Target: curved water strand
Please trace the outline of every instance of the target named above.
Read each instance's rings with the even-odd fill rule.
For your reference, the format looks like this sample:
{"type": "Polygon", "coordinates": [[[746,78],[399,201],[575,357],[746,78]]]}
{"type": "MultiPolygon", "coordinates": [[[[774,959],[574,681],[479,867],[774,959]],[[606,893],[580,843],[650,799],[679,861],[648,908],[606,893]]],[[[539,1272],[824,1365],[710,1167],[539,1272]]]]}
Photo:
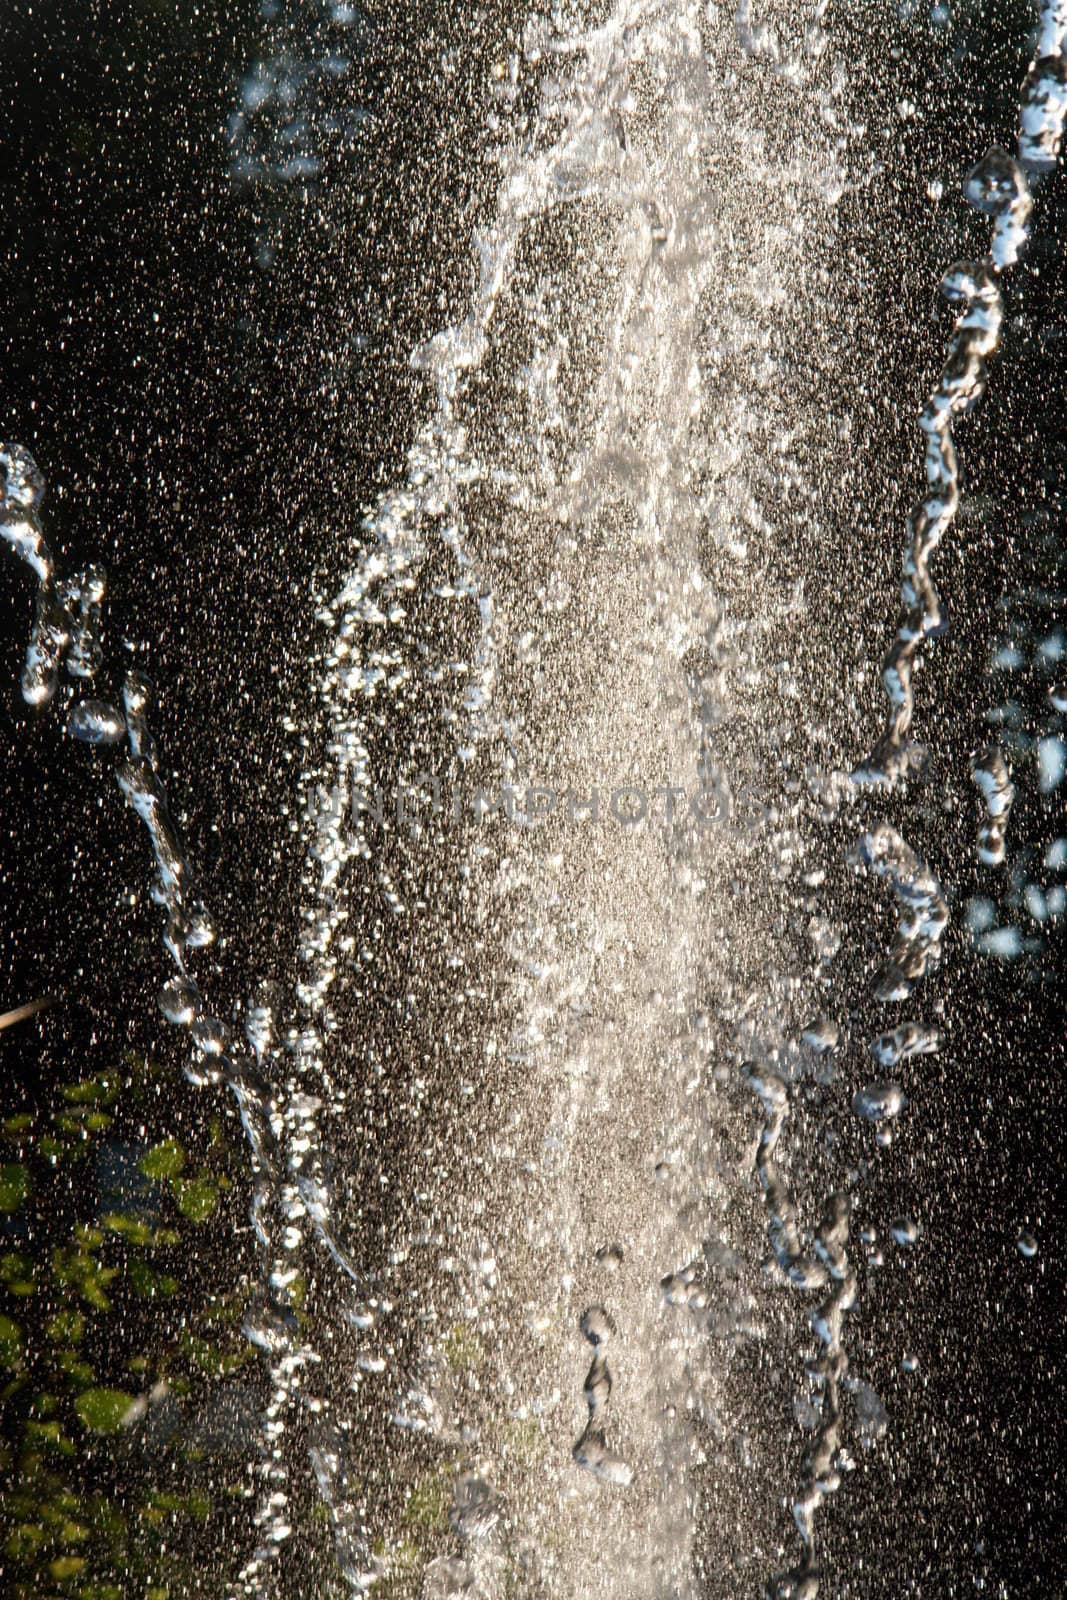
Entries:
{"type": "Polygon", "coordinates": [[[44,480],[28,450],[19,445],[0,445],[0,536],[15,549],[36,576],[35,618],[27,648],[21,683],[23,699],[34,708],[46,705],[55,695],[64,658],[72,677],[91,678],[98,669],[101,651],[99,632],[105,581],[103,571],[94,565],[78,576],[60,582],[51,548],[45,539],[38,511],[45,492],[44,480]]]}
{"type": "MultiPolygon", "coordinates": [[[[910,517],[903,589],[905,616],[882,673],[891,706],[886,728],[871,757],[853,775],[853,783],[893,786],[925,760],[925,752],[908,741],[914,712],[913,667],[925,639],[944,631],[941,605],[929,571],[930,558],[958,511],[960,480],[952,423],[980,400],[987,380],[986,363],[997,346],[1003,313],[998,277],[1016,262],[1027,241],[1031,199],[1022,168],[996,148],[971,172],[963,189],[968,200],[994,219],[990,254],[983,263],[960,263],[946,275],[942,287],[948,299],[964,302],[940,382],[919,420],[926,437],[927,492],[910,517]]],[[[908,1000],[914,987],[940,959],[949,909],[939,881],[892,827],[882,822],[860,839],[849,855],[854,866],[887,877],[901,908],[896,947],[874,990],[882,1004],[908,1000]]],[[[841,1239],[838,1263],[842,1285],[840,1306],[815,1323],[827,1341],[822,1421],[808,1460],[808,1483],[793,1509],[804,1548],[803,1561],[771,1584],[769,1594],[814,1596],[820,1584],[814,1545],[814,1516],[824,1495],[840,1485],[840,1381],[848,1367],[840,1342],[840,1311],[853,1305],[856,1289],[841,1239]]],[[[773,1157],[788,1114],[788,1087],[778,1074],[749,1069],[749,1081],[764,1103],[765,1118],[757,1164],[769,1206],[768,1230],[780,1267],[793,1285],[809,1282],[793,1204],[773,1157]]],[[[1005,835],[1014,792],[1001,751],[991,747],[978,755],[971,770],[988,808],[979,843],[980,860],[992,866],[1003,860],[1005,835]]],[[[1036,167],[1047,167],[1063,136],[1054,89],[1062,74],[1061,61],[1030,71],[1020,123],[1026,129],[1033,82],[1043,81],[1036,95],[1041,111],[1036,167]]],[[[908,1099],[899,1083],[886,1079],[867,1083],[852,1094],[852,1111],[862,1121],[874,1125],[878,1143],[885,1146],[908,1099]]],[[[904,1024],[872,1041],[871,1051],[882,1068],[938,1050],[939,1031],[917,1024],[904,1024]]],[[[1061,51],[1064,35],[1062,6],[1045,7],[1039,50],[1061,51]]],[[[901,1218],[893,1234],[905,1246],[918,1238],[914,1223],[901,1218]]],[[[803,1038],[817,1056],[827,1036],[817,1024],[803,1038]]],[[[1020,134],[1020,160],[1033,156],[1036,147],[1020,134]]]]}
{"type": "Polygon", "coordinates": [[[887,880],[901,908],[898,924],[898,939],[875,987],[875,997],[886,1004],[907,999],[915,983],[941,960],[942,943],[949,920],[949,909],[939,881],[892,825],[881,823],[860,837],[850,853],[849,860],[858,871],[869,871],[887,880]]]}
{"type": "MultiPolygon", "coordinates": [[[[924,641],[944,631],[945,622],[928,563],[957,516],[961,481],[952,423],[979,402],[987,383],[987,362],[997,347],[1004,312],[1000,276],[1017,262],[1026,245],[1032,203],[1026,174],[1039,175],[1055,164],[1063,136],[1064,41],[1067,36],[1067,8],[1056,2],[1042,8],[1037,55],[1023,90],[1017,163],[996,147],[970,173],[963,187],[967,201],[994,219],[990,252],[983,261],[958,263],[943,279],[942,291],[950,301],[964,301],[940,380],[921,416],[928,490],[910,517],[902,593],[906,612],[883,668],[883,683],[891,703],[886,727],[870,758],[853,773],[853,783],[892,787],[925,762],[926,752],[909,739],[914,712],[913,671],[924,641]]],[[[939,961],[949,910],[940,882],[890,824],[882,822],[861,837],[848,856],[853,866],[887,878],[902,908],[895,949],[874,990],[881,1003],[907,1001],[915,985],[939,961]]],[[[769,1592],[790,1595],[818,1592],[810,1522],[825,1486],[837,1487],[838,1418],[836,1378],[844,1369],[835,1358],[831,1407],[811,1460],[813,1475],[808,1493],[798,1502],[798,1521],[806,1557],[769,1592]]],[[[980,830],[978,852],[981,864],[996,867],[1004,861],[1006,829],[1015,794],[1003,750],[989,745],[973,758],[971,772],[988,812],[980,830]]],[[[909,1101],[900,1083],[886,1079],[866,1083],[851,1097],[853,1114],[876,1128],[879,1145],[889,1144],[894,1123],[909,1101]]],[[[913,1056],[937,1053],[940,1030],[908,1022],[872,1040],[871,1050],[879,1066],[889,1069],[913,1056]]],[[[909,1249],[920,1234],[910,1218],[898,1218],[890,1229],[897,1244],[909,1249]]],[[[775,1133],[783,1110],[768,1106],[768,1129],[775,1133]]],[[[854,1278],[842,1296],[847,1307],[855,1298],[854,1278]]],[[[904,1356],[904,1371],[916,1371],[914,1356],[904,1356]]]]}
{"type": "Polygon", "coordinates": [[[877,1037],[871,1042],[870,1049],[879,1065],[889,1067],[916,1055],[936,1054],[941,1049],[942,1037],[938,1028],[916,1023],[905,1023],[877,1037]]]}
{"type": "Polygon", "coordinates": [[[998,347],[1004,310],[1001,282],[1003,273],[1016,264],[1027,243],[1032,202],[1027,174],[1037,177],[1053,168],[1061,149],[1067,112],[1065,44],[1067,37],[1067,9],[1062,0],[1051,0],[1041,8],[1037,52],[1024,86],[1019,116],[1018,162],[998,147],[992,147],[966,178],[962,191],[971,204],[994,220],[989,253],[982,261],[956,263],[942,279],[941,292],[950,302],[963,303],[940,378],[918,420],[925,437],[925,465],[928,488],[910,515],[902,592],[905,611],[896,638],[885,659],[882,677],[891,704],[885,728],[869,758],[852,774],[857,783],[894,786],[925,759],[924,749],[909,740],[915,705],[912,681],[916,661],[925,640],[944,632],[946,623],[928,565],[940,542],[956,520],[960,496],[960,473],[952,425],[981,401],[988,381],[988,362],[998,347]]]}
{"type": "Polygon", "coordinates": [[[594,1306],[585,1311],[581,1320],[581,1332],[594,1349],[594,1356],[583,1386],[589,1414],[586,1426],[573,1448],[573,1457],[578,1464],[606,1482],[626,1487],[632,1479],[632,1471],[624,1459],[608,1445],[606,1438],[607,1415],[613,1382],[606,1355],[606,1349],[616,1329],[604,1307],[594,1306]]]}

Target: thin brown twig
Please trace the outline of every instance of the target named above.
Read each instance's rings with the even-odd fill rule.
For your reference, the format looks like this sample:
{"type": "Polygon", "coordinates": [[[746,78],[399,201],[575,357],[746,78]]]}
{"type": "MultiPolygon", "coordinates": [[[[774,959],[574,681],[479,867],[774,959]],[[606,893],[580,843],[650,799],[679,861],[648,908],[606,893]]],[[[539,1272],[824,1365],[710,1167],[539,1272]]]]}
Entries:
{"type": "Polygon", "coordinates": [[[29,1018],[56,1003],[56,997],[49,993],[39,998],[0,1015],[0,1032],[29,1018]]]}

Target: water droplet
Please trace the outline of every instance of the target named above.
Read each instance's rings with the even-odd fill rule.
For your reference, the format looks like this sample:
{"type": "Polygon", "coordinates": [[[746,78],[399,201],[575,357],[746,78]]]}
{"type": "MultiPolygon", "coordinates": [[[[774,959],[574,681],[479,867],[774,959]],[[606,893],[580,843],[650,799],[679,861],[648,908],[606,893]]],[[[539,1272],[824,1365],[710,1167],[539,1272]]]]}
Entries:
{"type": "Polygon", "coordinates": [[[126,726],[122,715],[115,707],[104,701],[91,699],[76,703],[69,714],[66,730],[69,736],[80,741],[97,745],[106,745],[120,743],[126,735],[126,726]]]}
{"type": "Polygon", "coordinates": [[[801,1036],[803,1043],[817,1055],[824,1055],[836,1049],[839,1043],[840,1031],[837,1023],[824,1017],[820,1017],[805,1028],[801,1036]]]}
{"type": "Polygon", "coordinates": [[[189,1027],[196,1021],[200,1007],[200,995],[194,983],[182,977],[176,977],[167,981],[161,989],[158,999],[160,1009],[165,1018],[173,1025],[181,1027],[189,1027]]]}
{"type": "Polygon", "coordinates": [[[898,1084],[891,1082],[878,1082],[870,1085],[858,1091],[853,1098],[852,1107],[855,1114],[865,1120],[876,1123],[896,1118],[906,1104],[906,1097],[898,1084]]]}

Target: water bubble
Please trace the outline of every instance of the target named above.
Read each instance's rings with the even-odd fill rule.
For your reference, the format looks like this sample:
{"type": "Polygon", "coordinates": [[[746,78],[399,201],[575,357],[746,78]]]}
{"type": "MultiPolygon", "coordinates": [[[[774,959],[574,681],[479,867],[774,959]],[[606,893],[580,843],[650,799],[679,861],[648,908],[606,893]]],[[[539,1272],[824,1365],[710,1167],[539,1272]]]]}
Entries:
{"type": "Polygon", "coordinates": [[[242,1330],[249,1341],[271,1355],[279,1354],[289,1349],[298,1330],[296,1318],[293,1312],[260,1295],[249,1308],[242,1324],[242,1330]]]}
{"type": "Polygon", "coordinates": [[[211,1057],[219,1057],[226,1051],[229,1039],[229,1030],[221,1020],[215,1017],[198,1017],[191,1025],[191,1032],[194,1044],[203,1055],[211,1057]]]}
{"type": "Polygon", "coordinates": [[[583,1335],[594,1347],[605,1347],[616,1332],[613,1321],[602,1306],[591,1306],[583,1315],[580,1322],[580,1328],[583,1335]]]}
{"type": "Polygon", "coordinates": [[[449,1515],[449,1522],[454,1532],[466,1541],[482,1541],[490,1536],[499,1522],[502,1508],[500,1499],[485,1479],[474,1474],[463,1474],[456,1480],[453,1502],[449,1515]]]}
{"type": "Polygon", "coordinates": [[[596,1305],[588,1308],[580,1320],[581,1331],[596,1353],[585,1380],[584,1393],[588,1409],[588,1422],[572,1451],[573,1459],[581,1466],[603,1480],[622,1486],[628,1485],[632,1478],[632,1470],[622,1457],[608,1447],[603,1429],[603,1423],[610,1399],[612,1388],[611,1374],[603,1351],[616,1332],[614,1322],[602,1306],[596,1305]]]}
{"type": "Polygon", "coordinates": [[[794,1417],[798,1425],[806,1431],[810,1432],[818,1427],[821,1419],[821,1408],[815,1404],[809,1395],[800,1395],[794,1398],[793,1407],[794,1417]]]}
{"type": "Polygon", "coordinates": [[[968,202],[994,219],[994,228],[990,255],[999,270],[1016,263],[1027,240],[1027,226],[1032,208],[1032,201],[1022,168],[1000,147],[994,145],[970,172],[964,182],[963,191],[968,202]]]}
{"type": "Polygon", "coordinates": [[[130,754],[133,763],[142,762],[152,773],[158,769],[158,756],[155,741],[149,731],[147,723],[147,711],[154,697],[154,687],[149,676],[138,670],[131,670],[126,677],[123,688],[123,706],[127,722],[130,754]]]}
{"type": "Polygon", "coordinates": [[[596,1263],[610,1271],[616,1271],[624,1259],[624,1248],[620,1243],[615,1242],[611,1244],[599,1247],[595,1254],[596,1263]]]}
{"type": "Polygon", "coordinates": [[[109,703],[99,700],[84,700],[75,704],[72,708],[67,721],[66,731],[69,736],[80,741],[97,745],[109,745],[121,742],[126,735],[126,725],[120,712],[109,703]]]}
{"type": "Polygon", "coordinates": [[[1038,786],[1041,794],[1051,794],[1059,788],[1067,774],[1067,741],[1056,735],[1050,735],[1040,739],[1037,744],[1038,786]]]}
{"type": "Polygon", "coordinates": [[[145,714],[152,700],[154,691],[151,679],[143,671],[131,670],[127,675],[123,689],[123,702],[127,717],[138,718],[145,714]]]}
{"type": "Polygon", "coordinates": [[[621,1487],[626,1487],[632,1482],[633,1474],[632,1467],[607,1445],[603,1432],[595,1429],[588,1429],[574,1446],[572,1454],[576,1463],[603,1481],[621,1487]]]}
{"type": "Polygon", "coordinates": [[[43,706],[53,698],[57,687],[59,667],[71,636],[70,619],[51,583],[47,582],[39,585],[35,618],[26,654],[21,683],[23,696],[27,703],[33,706],[43,706]]]}
{"type": "Polygon", "coordinates": [[[200,1006],[200,995],[194,983],[184,977],[176,977],[167,981],[160,991],[158,999],[160,1010],[168,1022],[178,1027],[190,1027],[198,1018],[200,1006]]]}
{"type": "Polygon", "coordinates": [[[99,669],[103,653],[101,634],[102,605],[106,590],[106,574],[101,567],[91,566],[66,586],[64,597],[65,607],[72,618],[72,643],[66,659],[67,670],[72,676],[85,679],[93,677],[99,669]]]}
{"type": "Polygon", "coordinates": [[[941,1049],[942,1036],[937,1028],[921,1024],[907,1023],[880,1035],[871,1042],[870,1049],[877,1062],[884,1067],[892,1067],[902,1060],[918,1055],[933,1054],[941,1049]]]}
{"type": "Polygon", "coordinates": [[[677,1307],[687,1307],[690,1303],[693,1275],[691,1269],[685,1272],[669,1274],[661,1280],[661,1289],[665,1304],[677,1307]]]}
{"type": "Polygon", "coordinates": [[[884,1436],[888,1427],[889,1415],[881,1399],[870,1384],[862,1380],[850,1379],[848,1385],[852,1392],[857,1424],[863,1444],[868,1447],[884,1436]]]}
{"type": "Polygon", "coordinates": [[[216,937],[216,932],[213,918],[205,906],[198,902],[192,906],[185,921],[184,944],[190,950],[202,949],[213,943],[216,937]]]}
{"type": "Polygon", "coordinates": [[[976,755],[972,762],[972,778],[983,795],[989,819],[981,825],[978,843],[978,858],[983,865],[992,866],[1000,865],[1004,860],[1006,831],[1015,794],[1003,752],[995,746],[987,746],[976,755]]]}
{"type": "Polygon", "coordinates": [[[1007,925],[992,928],[980,934],[976,941],[979,948],[987,954],[1002,960],[1011,960],[1017,958],[1022,952],[1023,944],[1021,931],[1018,927],[1007,925]]]}
{"type": "Polygon", "coordinates": [[[817,1055],[823,1055],[835,1050],[839,1044],[840,1032],[837,1023],[824,1017],[820,1017],[805,1028],[801,1036],[803,1043],[817,1055]]]}
{"type": "MultiPolygon", "coordinates": [[[[1048,172],[1055,166],[1063,140],[1065,120],[1067,116],[1067,67],[1060,40],[1055,50],[1038,57],[1030,68],[1024,87],[1020,116],[1019,148],[1020,158],[1025,167],[1039,173],[1048,172]]],[[[1045,6],[1045,13],[1055,13],[1055,6],[1045,6]]]]}
{"type": "Polygon", "coordinates": [[[878,1082],[857,1091],[853,1098],[852,1107],[856,1115],[865,1120],[875,1123],[891,1120],[898,1116],[906,1104],[906,1097],[898,1084],[891,1082],[878,1082]]]}
{"type": "Polygon", "coordinates": [[[766,1600],[816,1600],[819,1590],[819,1577],[818,1572],[809,1568],[801,1568],[791,1572],[777,1576],[766,1588],[766,1600]]]}
{"type": "Polygon", "coordinates": [[[277,997],[273,985],[266,984],[260,986],[254,1002],[249,1005],[245,1019],[245,1035],[258,1061],[271,1049],[274,1040],[277,997]]]}
{"type": "Polygon", "coordinates": [[[45,495],[45,481],[31,454],[25,447],[15,444],[0,444],[0,517],[14,517],[15,513],[28,514],[36,511],[45,495]]]}

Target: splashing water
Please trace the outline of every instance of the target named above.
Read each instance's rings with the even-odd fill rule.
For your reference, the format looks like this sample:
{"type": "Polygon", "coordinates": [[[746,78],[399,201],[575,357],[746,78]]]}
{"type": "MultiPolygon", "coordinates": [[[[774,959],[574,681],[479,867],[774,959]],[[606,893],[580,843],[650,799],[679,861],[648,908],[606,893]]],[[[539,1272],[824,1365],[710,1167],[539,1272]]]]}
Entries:
{"type": "MultiPolygon", "coordinates": [[[[870,756],[847,777],[839,707],[820,721],[825,662],[805,587],[825,581],[854,466],[848,421],[824,374],[841,362],[831,258],[877,167],[825,4],[758,15],[679,0],[620,0],[593,18],[563,7],[514,27],[489,92],[496,192],[474,230],[469,308],[410,352],[426,404],[399,478],[340,529],[314,594],[322,641],[308,669],[324,734],[301,771],[299,965],[290,989],[253,981],[228,1023],[195,971],[216,934],[167,799],[147,677],[128,671],[114,700],[58,692],[64,665],[75,685],[107,675],[102,568],[62,579],[40,520],[44,481],[27,450],[0,445],[0,533],[36,576],[36,610],[21,685],[28,706],[57,702],[73,744],[97,747],[148,836],[167,963],[158,1009],[185,1041],[189,1083],[234,1095],[246,1139],[259,1276],[243,1330],[263,1356],[269,1389],[256,1463],[255,1540],[225,1582],[249,1597],[282,1590],[313,1480],[346,1591],[427,1596],[665,1597],[817,1594],[847,1509],[848,1437],[881,1449],[892,1419],[865,1371],[859,1324],[880,1257],[875,1231],[856,1222],[900,1128],[917,1118],[947,1049],[938,986],[951,944],[958,873],[916,808],[846,829],[849,814],[926,771],[932,753],[912,740],[924,643],[947,629],[930,562],[961,514],[962,478],[954,429],[981,401],[1008,320],[1003,283],[1028,248],[1036,182],[1056,167],[1067,117],[1067,6],[1045,4],[1019,111],[1018,160],[995,146],[964,179],[963,195],[993,226],[987,254],[948,269],[941,293],[960,309],[940,377],[921,412],[926,489],[909,517],[900,624],[882,671],[890,714],[870,756]],[[886,880],[897,922],[892,948],[870,982],[880,912],[855,887],[864,873],[886,880]],[[799,1470],[783,1457],[783,1391],[809,1440],[799,1470]],[[923,1020],[871,1021],[923,994],[923,1020]]],[[[274,17],[274,43],[247,78],[228,132],[234,184],[324,196],[364,137],[366,117],[341,86],[371,27],[354,6],[274,17]]],[[[982,806],[977,868],[1007,868],[1022,778],[1017,745],[999,735],[971,758],[982,806]]],[[[1065,772],[1059,723],[1030,739],[1041,793],[1055,794],[1065,772]]],[[[929,1233],[896,1200],[888,1233],[903,1260],[920,1256],[929,1233]]],[[[1057,915],[1052,889],[1029,882],[1018,894],[1039,926],[1057,915]]],[[[277,217],[259,223],[259,266],[275,263],[277,217]]],[[[1005,933],[988,914],[971,901],[965,923],[984,937],[1005,933]]],[[[1042,1259],[1029,1225],[1013,1241],[1023,1263],[1042,1259]]],[[[863,307],[839,311],[846,337],[863,324],[863,307]]],[[[1057,676],[1046,714],[1065,714],[1057,676]]]]}
{"type": "Polygon", "coordinates": [[[1037,51],[1024,88],[1019,117],[1018,162],[999,147],[992,147],[964,180],[964,197],[994,222],[989,252],[983,260],[958,262],[945,273],[940,289],[948,301],[966,306],[957,321],[940,381],[920,415],[928,490],[911,515],[902,589],[904,616],[883,667],[883,682],[892,706],[885,730],[871,757],[854,775],[858,782],[893,785],[924,759],[924,751],[907,742],[914,711],[912,681],[915,659],[925,639],[941,634],[946,627],[937,593],[929,573],[930,558],[957,517],[960,497],[960,473],[952,422],[977,406],[987,388],[989,359],[998,349],[1003,318],[1002,274],[1017,263],[1027,243],[1033,202],[1025,173],[1044,174],[1056,163],[1067,118],[1065,43],[1067,36],[1067,7],[1055,0],[1042,8],[1037,51]]]}

